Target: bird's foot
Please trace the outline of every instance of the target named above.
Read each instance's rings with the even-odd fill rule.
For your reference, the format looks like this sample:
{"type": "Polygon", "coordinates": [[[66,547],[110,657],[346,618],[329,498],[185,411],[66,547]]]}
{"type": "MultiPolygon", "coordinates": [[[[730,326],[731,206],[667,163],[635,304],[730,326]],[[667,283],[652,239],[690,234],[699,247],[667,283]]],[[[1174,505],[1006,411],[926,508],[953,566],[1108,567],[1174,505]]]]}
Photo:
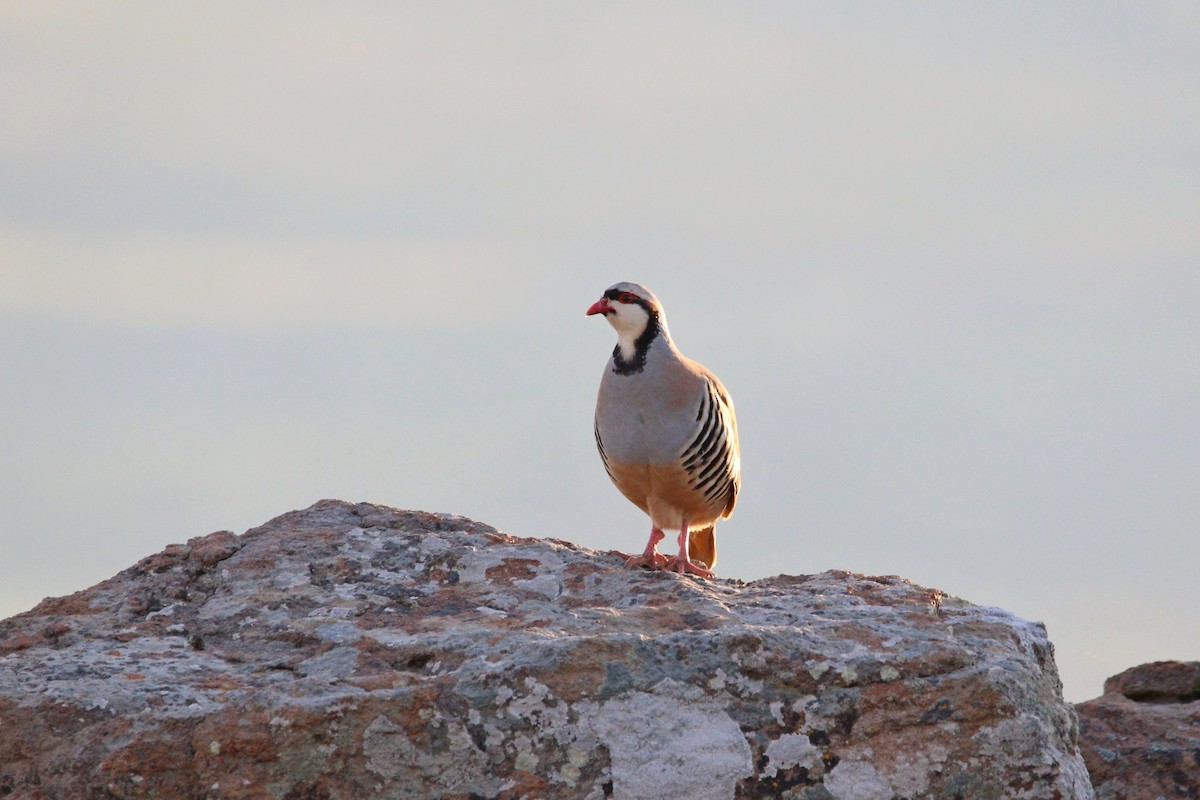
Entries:
{"type": "Polygon", "coordinates": [[[650,537],[642,554],[638,556],[622,556],[626,558],[626,568],[632,568],[643,566],[653,569],[663,569],[667,563],[667,558],[657,550],[657,545],[665,536],[661,529],[653,527],[650,537]]]}
{"type": "Polygon", "coordinates": [[[686,557],[675,556],[667,561],[665,568],[669,571],[675,572],[681,575],[694,575],[710,579],[715,577],[715,573],[701,562],[691,560],[686,557]]]}
{"type": "Polygon", "coordinates": [[[656,551],[648,551],[638,556],[627,557],[625,564],[627,568],[635,568],[641,566],[647,567],[651,569],[662,569],[667,566],[668,560],[666,556],[656,551]]]}

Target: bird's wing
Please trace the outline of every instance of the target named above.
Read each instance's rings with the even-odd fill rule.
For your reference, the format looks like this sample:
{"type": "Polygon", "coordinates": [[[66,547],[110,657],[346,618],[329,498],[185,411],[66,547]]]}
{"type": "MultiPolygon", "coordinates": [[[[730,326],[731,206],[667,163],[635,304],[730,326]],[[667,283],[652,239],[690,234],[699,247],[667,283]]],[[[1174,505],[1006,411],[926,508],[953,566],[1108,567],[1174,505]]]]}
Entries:
{"type": "Polygon", "coordinates": [[[689,487],[706,506],[718,505],[721,517],[728,517],[735,506],[740,485],[740,449],[734,408],[729,395],[715,375],[696,364],[704,377],[703,392],[696,415],[697,432],[680,456],[680,466],[687,475],[689,487]]]}

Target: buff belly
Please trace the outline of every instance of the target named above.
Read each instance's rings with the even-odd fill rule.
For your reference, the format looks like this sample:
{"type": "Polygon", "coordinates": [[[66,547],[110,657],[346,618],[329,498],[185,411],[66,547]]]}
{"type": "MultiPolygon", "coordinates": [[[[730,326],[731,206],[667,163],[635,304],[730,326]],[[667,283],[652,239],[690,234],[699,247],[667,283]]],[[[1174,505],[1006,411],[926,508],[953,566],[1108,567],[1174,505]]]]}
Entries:
{"type": "Polygon", "coordinates": [[[722,517],[725,504],[724,497],[712,502],[690,486],[688,474],[678,465],[660,466],[609,461],[608,465],[614,484],[632,502],[649,515],[654,526],[664,530],[680,530],[685,523],[693,529],[709,526],[722,517]]]}

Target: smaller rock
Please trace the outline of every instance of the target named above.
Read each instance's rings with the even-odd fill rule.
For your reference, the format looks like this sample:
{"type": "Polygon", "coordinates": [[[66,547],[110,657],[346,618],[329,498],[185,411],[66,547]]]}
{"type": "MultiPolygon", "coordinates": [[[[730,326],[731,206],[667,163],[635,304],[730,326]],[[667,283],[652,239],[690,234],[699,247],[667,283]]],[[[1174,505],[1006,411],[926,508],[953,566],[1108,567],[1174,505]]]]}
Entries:
{"type": "Polygon", "coordinates": [[[1136,702],[1147,703],[1188,703],[1200,699],[1200,662],[1159,661],[1134,667],[1106,680],[1104,687],[1105,694],[1118,693],[1136,702]]]}
{"type": "Polygon", "coordinates": [[[1165,661],[1137,666],[1105,681],[1105,695],[1076,706],[1080,722],[1080,747],[1099,800],[1158,800],[1162,798],[1200,798],[1200,662],[1165,661]]]}

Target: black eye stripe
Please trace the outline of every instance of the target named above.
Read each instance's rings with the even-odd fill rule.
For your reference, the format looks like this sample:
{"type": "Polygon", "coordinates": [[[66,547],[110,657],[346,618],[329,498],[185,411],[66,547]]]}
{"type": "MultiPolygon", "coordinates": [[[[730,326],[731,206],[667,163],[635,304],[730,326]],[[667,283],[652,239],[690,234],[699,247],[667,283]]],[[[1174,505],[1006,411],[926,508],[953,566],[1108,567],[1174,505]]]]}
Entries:
{"type": "Polygon", "coordinates": [[[613,289],[605,291],[603,297],[609,300],[629,304],[637,304],[649,310],[649,305],[647,301],[632,292],[613,289]]]}

